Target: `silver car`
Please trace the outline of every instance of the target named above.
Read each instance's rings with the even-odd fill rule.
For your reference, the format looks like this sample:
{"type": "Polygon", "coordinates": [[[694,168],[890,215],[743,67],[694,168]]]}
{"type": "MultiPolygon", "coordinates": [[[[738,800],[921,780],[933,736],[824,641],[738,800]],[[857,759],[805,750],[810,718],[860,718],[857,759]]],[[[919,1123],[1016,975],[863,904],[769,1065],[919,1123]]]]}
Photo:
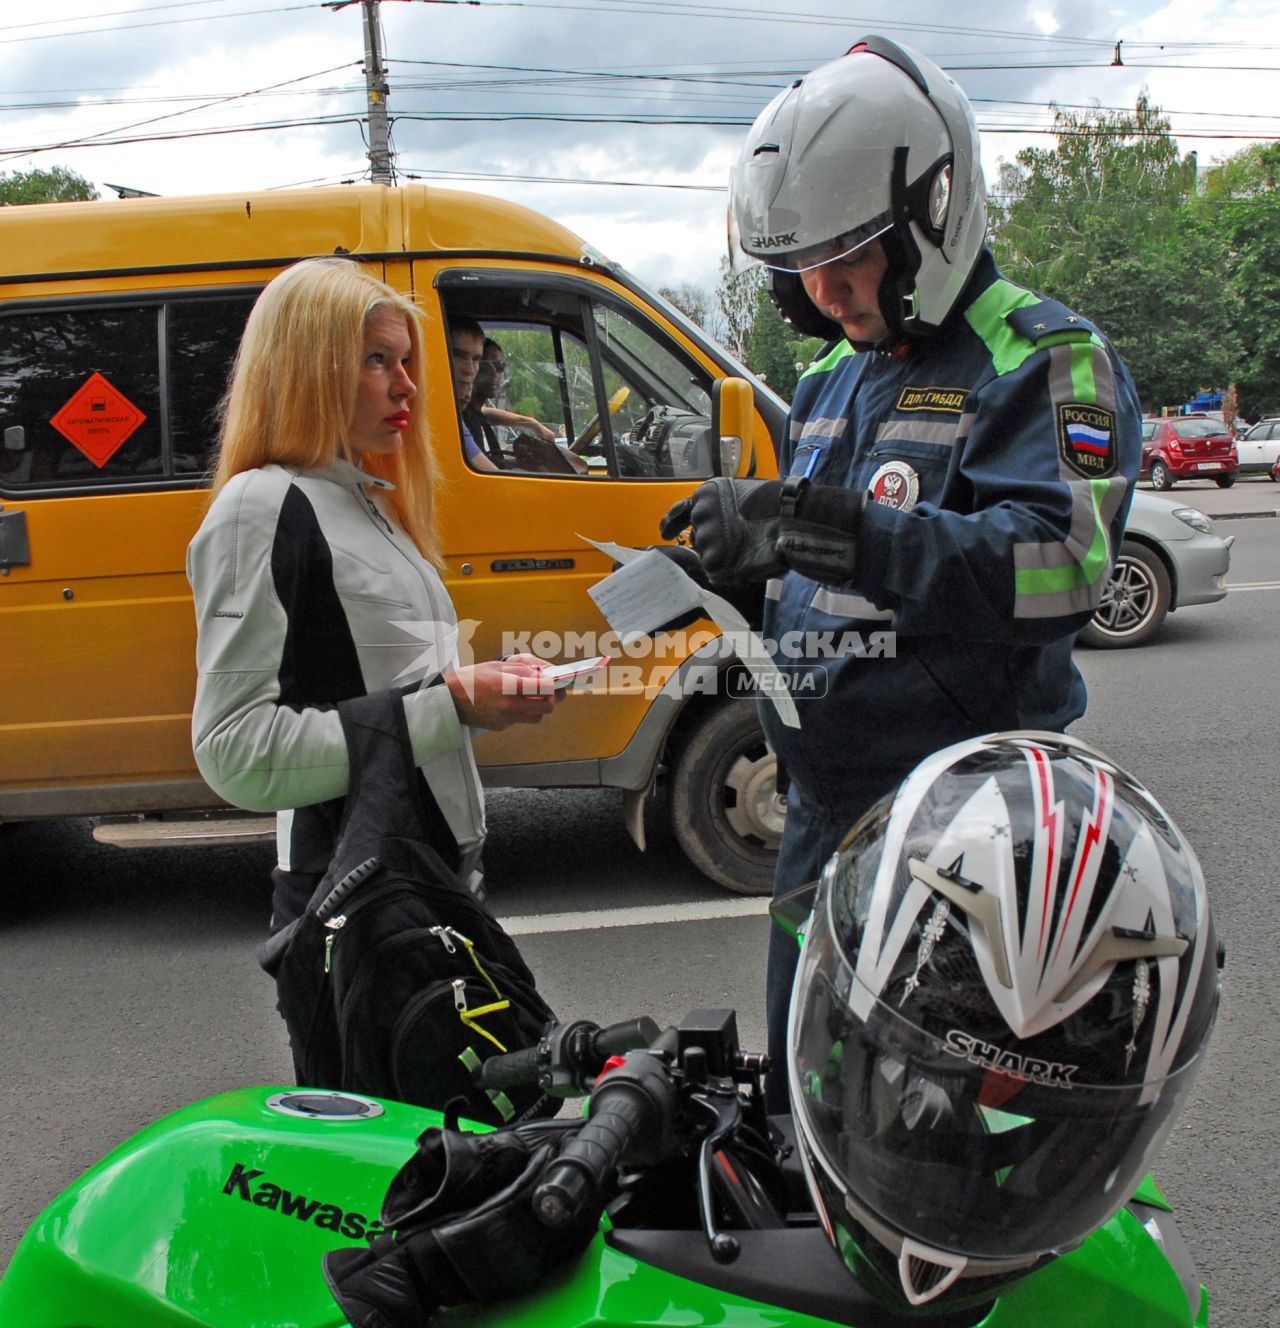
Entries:
{"type": "Polygon", "coordinates": [[[1269,418],[1260,421],[1249,428],[1237,438],[1236,444],[1239,461],[1239,474],[1265,474],[1280,481],[1276,466],[1280,461],[1280,418],[1269,418]]]}
{"type": "Polygon", "coordinates": [[[1144,644],[1156,634],[1167,613],[1187,606],[1214,602],[1225,597],[1233,536],[1224,540],[1215,534],[1210,519],[1197,509],[1178,505],[1138,489],[1134,494],[1120,554],[1098,610],[1077,638],[1084,644],[1100,648],[1121,648],[1144,644]]]}

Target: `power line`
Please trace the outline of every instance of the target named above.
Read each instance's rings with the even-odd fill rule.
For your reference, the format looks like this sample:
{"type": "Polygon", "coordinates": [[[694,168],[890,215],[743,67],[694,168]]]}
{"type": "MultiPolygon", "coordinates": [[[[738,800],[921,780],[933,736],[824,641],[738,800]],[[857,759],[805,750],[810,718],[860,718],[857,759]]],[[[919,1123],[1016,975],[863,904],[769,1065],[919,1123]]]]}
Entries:
{"type": "MultiPolygon", "coordinates": [[[[99,136],[80,142],[69,140],[57,143],[21,146],[0,151],[0,159],[26,156],[74,147],[122,146],[148,142],[165,142],[294,128],[363,124],[363,117],[344,112],[274,120],[256,123],[140,135],[129,134],[109,139],[99,136]]],[[[498,113],[400,112],[392,121],[447,123],[495,123],[499,122],[566,123],[586,125],[615,125],[743,128],[751,123],[751,117],[669,117],[556,115],[551,113],[498,113]]],[[[1078,137],[1091,137],[1093,131],[1056,129],[1050,126],[1012,126],[980,125],[983,135],[1078,137]]],[[[1236,141],[1280,141],[1280,134],[1206,131],[1169,133],[1167,137],[1236,141]]],[[[1167,136],[1162,130],[1128,136],[1155,138],[1167,136]]]]}
{"type": "Polygon", "coordinates": [[[65,32],[37,34],[23,37],[0,37],[0,45],[17,44],[63,37],[95,35],[190,23],[205,23],[231,18],[252,17],[305,10],[319,11],[315,0],[311,3],[296,4],[263,9],[238,11],[229,13],[160,20],[133,24],[110,25],[106,27],[78,29],[65,32]]]}
{"type": "Polygon", "coordinates": [[[504,172],[488,172],[476,170],[460,171],[420,167],[402,167],[402,174],[409,179],[431,178],[457,180],[494,181],[572,185],[585,185],[630,188],[652,188],[679,191],[718,193],[727,193],[727,185],[700,185],[672,182],[570,177],[504,172]]]}
{"type": "MultiPolygon", "coordinates": [[[[403,107],[377,136],[388,159],[388,170],[373,169],[374,179],[388,179],[390,134],[393,123],[558,123],[582,125],[729,128],[749,126],[759,108],[754,98],[732,93],[738,88],[769,94],[780,80],[805,71],[758,68],[758,62],[730,62],[742,68],[718,70],[687,66],[668,69],[580,69],[558,66],[513,66],[451,61],[395,60],[394,65],[434,68],[452,72],[470,71],[483,77],[441,79],[427,83],[381,79],[377,51],[371,59],[367,44],[369,26],[378,17],[377,0],[325,0],[325,7],[336,9],[360,2],[366,17],[366,78],[376,82],[383,112],[388,91],[486,92],[490,94],[554,93],[562,99],[591,97],[599,87],[625,91],[634,103],[660,96],[668,89],[679,89],[685,107],[675,106],[666,113],[638,109],[621,112],[615,95],[607,112],[490,108],[478,111],[403,107]],[[741,114],[725,109],[700,113],[687,109],[688,103],[744,103],[741,114]]],[[[0,153],[0,159],[73,148],[157,142],[363,122],[362,118],[340,112],[276,118],[267,121],[144,134],[135,131],[169,120],[260,96],[348,96],[358,89],[304,89],[293,86],[356,65],[355,61],[250,91],[199,98],[174,98],[195,102],[146,119],[81,136],[0,153]]],[[[615,0],[607,5],[608,13],[672,14],[708,18],[753,16],[773,20],[762,10],[711,4],[672,4],[670,0],[615,0]]],[[[993,121],[981,128],[984,135],[1055,136],[1060,138],[1091,133],[1091,129],[1069,130],[1043,124],[1009,123],[1015,108],[1040,104],[985,100],[993,121]]],[[[1215,116],[1216,130],[1154,130],[1144,136],[1226,140],[1275,141],[1279,136],[1234,129],[1235,116],[1193,111],[1187,115],[1215,116]]],[[[322,5],[313,3],[164,20],[89,31],[123,31],[135,28],[317,9],[322,5]]],[[[905,22],[890,26],[947,35],[998,37],[1007,40],[1046,42],[1043,35],[905,22]]],[[[1009,62],[993,65],[949,64],[952,70],[1102,68],[1101,61],[1009,62]]],[[[206,7],[234,0],[177,0],[140,10],[118,11],[99,17],[206,7]]],[[[580,11],[582,5],[561,3],[534,4],[513,0],[484,0],[486,7],[580,11]]],[[[547,183],[595,183],[565,178],[442,172],[455,178],[505,178],[547,183]]],[[[1108,40],[1054,37],[1059,46],[1093,47],[1109,55],[1113,45],[1108,40]]],[[[788,14],[785,21],[831,22],[830,15],[788,14]]],[[[652,188],[679,187],[639,181],[611,181],[615,186],[652,188]]],[[[1128,64],[1125,68],[1201,69],[1207,66],[1128,64]]],[[[55,103],[5,107],[0,110],[58,109],[55,103]]],[[[1204,50],[1207,44],[1187,44],[1187,53],[1204,50]]],[[[0,38],[0,44],[36,38],[0,38]]],[[[1181,44],[1151,44],[1161,51],[1181,44]]],[[[1055,111],[1053,103],[1044,105],[1046,115],[1055,111]]],[[[1220,49],[1238,49],[1235,45],[1219,43],[1220,49]]],[[[1167,121],[1174,113],[1157,109],[1167,121]]],[[[841,17],[840,23],[863,21],[841,17]]],[[[1275,117],[1247,116],[1253,121],[1275,117]]]]}
{"type": "MultiPolygon", "coordinates": [[[[115,130],[103,130],[96,134],[85,136],[73,142],[75,146],[90,146],[95,139],[123,133],[181,115],[251,97],[313,78],[322,76],[350,66],[346,64],[290,79],[252,91],[226,95],[198,105],[122,126],[115,130]]],[[[69,146],[70,144],[50,145],[55,148],[69,146]]],[[[112,141],[121,141],[117,137],[112,141]]]]}
{"type": "Polygon", "coordinates": [[[175,9],[203,7],[213,4],[231,3],[233,0],[172,0],[172,2],[153,5],[140,6],[124,10],[107,11],[58,19],[48,19],[16,24],[0,25],[0,32],[6,32],[78,22],[95,22],[105,18],[135,16],[139,13],[175,9]]]}

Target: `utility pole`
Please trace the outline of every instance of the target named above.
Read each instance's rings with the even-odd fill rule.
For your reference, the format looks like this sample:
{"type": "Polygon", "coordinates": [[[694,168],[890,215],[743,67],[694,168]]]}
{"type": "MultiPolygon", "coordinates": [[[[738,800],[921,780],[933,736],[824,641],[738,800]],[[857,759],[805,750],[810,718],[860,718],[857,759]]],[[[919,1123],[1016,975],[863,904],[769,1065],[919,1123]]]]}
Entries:
{"type": "Polygon", "coordinates": [[[386,105],[389,90],[380,47],[378,0],[362,0],[364,28],[365,66],[368,112],[368,152],[372,182],[390,185],[394,182],[386,105]]]}
{"type": "MultiPolygon", "coordinates": [[[[362,10],[364,38],[364,61],[367,97],[368,153],[372,182],[388,185],[395,183],[389,137],[389,126],[386,107],[389,90],[381,51],[378,12],[379,0],[359,0],[362,10]]],[[[335,12],[348,7],[357,0],[330,0],[326,7],[335,12]]]]}

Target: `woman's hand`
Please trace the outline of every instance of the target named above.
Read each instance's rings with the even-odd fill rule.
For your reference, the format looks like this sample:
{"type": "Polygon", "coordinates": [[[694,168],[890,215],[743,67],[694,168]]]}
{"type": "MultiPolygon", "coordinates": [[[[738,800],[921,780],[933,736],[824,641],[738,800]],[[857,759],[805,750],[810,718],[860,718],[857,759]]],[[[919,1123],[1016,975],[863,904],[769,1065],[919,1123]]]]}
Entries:
{"type": "Polygon", "coordinates": [[[549,682],[540,682],[544,661],[533,655],[519,653],[500,660],[492,660],[444,673],[444,681],[452,696],[460,721],[466,726],[496,730],[520,723],[528,724],[537,723],[554,709],[564,692],[557,693],[549,682]]]}

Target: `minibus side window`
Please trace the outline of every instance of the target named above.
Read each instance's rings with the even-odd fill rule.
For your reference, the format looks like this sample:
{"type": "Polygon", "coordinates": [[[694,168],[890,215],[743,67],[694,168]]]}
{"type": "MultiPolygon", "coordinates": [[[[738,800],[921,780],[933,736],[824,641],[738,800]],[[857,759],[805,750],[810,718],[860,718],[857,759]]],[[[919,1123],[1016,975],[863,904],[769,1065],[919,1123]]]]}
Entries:
{"type": "Polygon", "coordinates": [[[228,372],[254,295],[240,294],[215,299],[179,297],[156,301],[31,306],[0,314],[0,492],[69,491],[202,482],[211,464],[217,437],[216,408],[226,388],[228,372]]]}
{"type": "Polygon", "coordinates": [[[0,318],[0,487],[39,488],[152,479],[162,477],[157,306],[26,310],[0,318]]]}
{"type": "Polygon", "coordinates": [[[168,352],[168,390],[171,462],[174,475],[181,476],[207,472],[213,463],[218,431],[217,409],[227,386],[230,367],[254,297],[210,301],[174,301],[167,306],[166,341],[168,352]]]}
{"type": "Polygon", "coordinates": [[[661,332],[623,302],[598,300],[577,283],[562,290],[545,282],[531,288],[504,288],[490,278],[481,290],[447,298],[447,316],[475,317],[498,348],[501,370],[488,406],[534,419],[559,435],[554,443],[490,414],[486,452],[504,472],[597,479],[698,479],[712,476],[710,373],[680,353],[661,332]]]}

